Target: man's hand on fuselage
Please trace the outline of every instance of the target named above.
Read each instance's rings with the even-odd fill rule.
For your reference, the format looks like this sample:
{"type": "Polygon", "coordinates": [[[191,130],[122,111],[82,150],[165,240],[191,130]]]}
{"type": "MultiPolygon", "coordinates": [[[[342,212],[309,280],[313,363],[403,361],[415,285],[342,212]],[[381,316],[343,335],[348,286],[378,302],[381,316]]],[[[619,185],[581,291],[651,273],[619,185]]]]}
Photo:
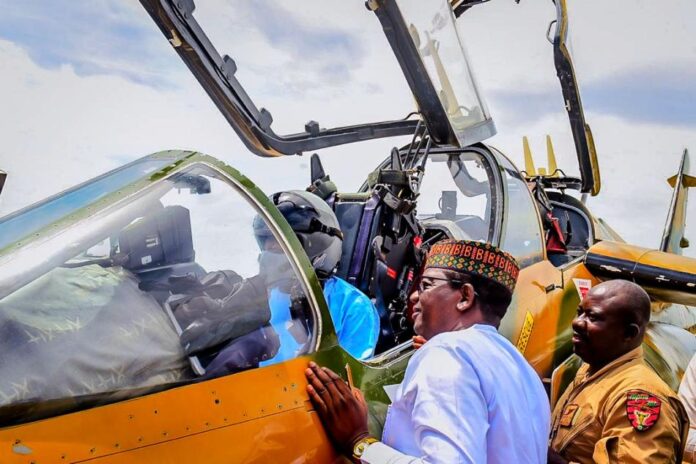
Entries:
{"type": "Polygon", "coordinates": [[[351,389],[338,375],[328,368],[319,366],[311,361],[305,372],[308,382],[307,390],[311,400],[329,436],[337,449],[347,456],[351,456],[355,443],[369,435],[367,420],[368,409],[362,393],[356,388],[351,389]]]}

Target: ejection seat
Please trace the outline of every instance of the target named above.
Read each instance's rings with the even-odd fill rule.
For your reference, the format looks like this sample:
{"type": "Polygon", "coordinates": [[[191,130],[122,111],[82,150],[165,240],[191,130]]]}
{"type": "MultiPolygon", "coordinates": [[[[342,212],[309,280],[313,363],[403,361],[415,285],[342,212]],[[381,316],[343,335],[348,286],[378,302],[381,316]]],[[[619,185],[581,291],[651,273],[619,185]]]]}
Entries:
{"type": "Polygon", "coordinates": [[[408,195],[397,197],[393,192],[409,189],[409,180],[404,169],[381,169],[372,174],[368,192],[361,193],[339,193],[324,171],[318,158],[315,154],[312,158],[312,184],[310,190],[325,199],[335,212],[344,235],[342,255],[336,275],[350,283],[372,298],[379,313],[381,330],[376,349],[376,354],[390,348],[410,337],[412,332],[406,316],[408,293],[415,272],[420,264],[419,244],[422,237],[422,232],[415,218],[414,204],[408,195]]]}
{"type": "Polygon", "coordinates": [[[551,215],[558,220],[558,224],[565,243],[565,250],[561,253],[553,253],[548,250],[549,260],[557,267],[561,266],[581,256],[583,256],[594,240],[594,230],[590,219],[590,215],[586,208],[578,199],[560,192],[546,192],[551,206],[551,215]]]}

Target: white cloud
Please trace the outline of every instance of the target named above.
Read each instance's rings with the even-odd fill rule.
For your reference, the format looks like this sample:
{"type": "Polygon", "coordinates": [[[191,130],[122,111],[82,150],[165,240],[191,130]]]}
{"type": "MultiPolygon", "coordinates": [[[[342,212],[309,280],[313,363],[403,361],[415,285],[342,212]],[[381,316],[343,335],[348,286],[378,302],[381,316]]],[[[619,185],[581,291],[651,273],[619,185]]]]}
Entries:
{"type": "Polygon", "coordinates": [[[696,49],[693,38],[696,3],[689,0],[673,0],[657,2],[646,0],[586,0],[582,2],[569,1],[569,14],[580,17],[571,23],[572,39],[576,40],[572,44],[581,78],[587,82],[607,76],[621,69],[635,69],[649,65],[656,68],[671,67],[679,63],[688,63],[696,70],[696,49]]]}
{"type": "MultiPolygon", "coordinates": [[[[690,0],[671,0],[658,2],[646,0],[583,0],[566,2],[569,8],[570,46],[581,87],[628,69],[639,69],[650,65],[656,68],[670,68],[677,64],[688,64],[696,70],[696,49],[693,38],[696,3],[690,0]]],[[[518,4],[505,0],[497,0],[473,8],[460,18],[460,31],[466,38],[476,68],[490,90],[509,89],[511,85],[518,91],[538,90],[540,86],[557,85],[553,61],[552,46],[545,37],[549,23],[556,18],[555,5],[549,0],[536,1],[526,0],[518,4]]]]}
{"type": "MultiPolygon", "coordinates": [[[[235,164],[244,171],[260,174],[260,166],[269,167],[268,161],[262,162],[250,155],[192,77],[183,75],[184,88],[163,90],[135,83],[122,77],[105,75],[80,76],[68,65],[55,69],[45,69],[37,66],[22,49],[7,41],[0,41],[0,73],[3,77],[0,92],[3,110],[0,114],[0,136],[6,148],[0,156],[0,165],[9,175],[5,190],[0,198],[0,211],[6,213],[92,177],[128,161],[153,152],[173,148],[193,149],[208,153],[235,164]]],[[[286,165],[284,170],[271,171],[300,180],[299,167],[285,160],[277,160],[276,166],[286,165]]],[[[275,179],[272,174],[264,179],[275,179]]]]}
{"type": "MultiPolygon", "coordinates": [[[[306,186],[308,179],[308,158],[258,159],[247,151],[140,6],[114,9],[106,2],[104,13],[126,23],[131,20],[150,31],[141,39],[158,60],[158,66],[143,65],[144,79],[133,81],[139,63],[122,56],[79,54],[79,60],[93,60],[100,72],[84,73],[73,65],[44,66],[20,44],[0,40],[0,99],[0,138],[3,142],[0,167],[11,174],[0,200],[1,215],[143,155],[168,148],[193,148],[226,160],[259,183],[266,192],[306,186]],[[169,82],[165,88],[151,82],[169,82]]],[[[230,53],[238,63],[239,77],[259,106],[266,106],[275,117],[274,129],[280,133],[301,131],[309,119],[319,120],[323,127],[401,117],[413,108],[413,102],[376,18],[359,2],[282,3],[295,23],[347,35],[363,56],[350,62],[353,71],[342,74],[324,90],[320,88],[323,64],[337,62],[339,57],[293,55],[262,32],[249,14],[249,7],[228,8],[219,0],[206,16],[204,1],[197,5],[202,23],[206,17],[225,45],[216,44],[220,53],[230,53]]],[[[489,98],[493,118],[498,120],[499,134],[491,141],[521,166],[521,135],[530,135],[539,162],[544,158],[544,134],[553,134],[560,163],[570,174],[578,169],[545,32],[547,23],[554,15],[552,4],[527,1],[519,5],[498,0],[472,10],[470,19],[483,18],[496,22],[492,26],[466,18],[462,28],[484,92],[494,90],[527,91],[550,87],[558,92],[558,113],[530,111],[528,121],[509,116],[519,110],[489,98]]],[[[690,146],[696,158],[696,141],[693,131],[655,124],[634,124],[617,117],[588,113],[594,131],[602,168],[603,190],[599,197],[590,199],[589,205],[629,240],[645,246],[658,245],[671,192],[664,179],[675,172],[683,147],[690,146]]],[[[612,28],[605,26],[588,40],[599,52],[594,62],[597,77],[602,70],[616,72],[661,56],[683,61],[694,55],[668,41],[685,36],[682,25],[694,7],[680,0],[668,7],[662,1],[658,7],[644,1],[622,11],[631,21],[612,18],[615,6],[606,5],[585,18],[631,30],[607,44],[612,28]],[[645,24],[657,21],[655,40],[651,42],[645,24]],[[638,44],[646,54],[631,49],[638,44]]],[[[327,170],[343,190],[356,189],[370,170],[388,155],[390,147],[407,142],[404,138],[337,147],[320,152],[327,170]]],[[[696,214],[696,201],[692,201],[691,218],[696,214]]]]}

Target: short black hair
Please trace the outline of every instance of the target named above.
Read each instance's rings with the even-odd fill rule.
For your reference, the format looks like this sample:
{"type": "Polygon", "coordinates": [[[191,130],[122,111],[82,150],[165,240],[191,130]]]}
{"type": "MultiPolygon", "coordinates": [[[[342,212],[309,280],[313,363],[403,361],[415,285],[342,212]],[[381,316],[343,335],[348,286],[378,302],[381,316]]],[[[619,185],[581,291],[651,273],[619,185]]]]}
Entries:
{"type": "Polygon", "coordinates": [[[466,283],[470,283],[474,288],[478,296],[480,306],[486,320],[490,322],[496,322],[504,317],[512,300],[512,293],[508,288],[497,282],[474,274],[468,274],[450,270],[443,270],[444,275],[450,280],[450,285],[456,288],[460,288],[466,283]]]}

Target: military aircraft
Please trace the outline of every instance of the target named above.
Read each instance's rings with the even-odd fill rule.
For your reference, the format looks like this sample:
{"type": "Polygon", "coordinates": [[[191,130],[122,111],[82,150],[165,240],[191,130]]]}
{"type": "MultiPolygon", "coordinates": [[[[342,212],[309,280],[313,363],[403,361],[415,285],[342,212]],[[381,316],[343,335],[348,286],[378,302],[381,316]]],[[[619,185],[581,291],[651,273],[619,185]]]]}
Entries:
{"type": "MultiPolygon", "coordinates": [[[[339,219],[344,236],[338,274],[373,297],[382,317],[378,351],[369,360],[357,361],[339,346],[319,280],[296,235],[265,193],[236,169],[202,153],[171,150],[152,154],[0,219],[0,456],[3,462],[206,462],[332,462],[338,459],[306,395],[303,370],[311,359],[351,378],[368,399],[371,431],[379,435],[389,401],[384,386],[399,383],[413,350],[407,300],[427,246],[444,237],[488,240],[513,254],[523,266],[513,301],[500,329],[521,351],[543,379],[553,399],[577,367],[578,359],[572,355],[570,323],[583,293],[601,280],[622,277],[640,282],[653,298],[653,318],[645,345],[648,362],[674,389],[696,346],[693,333],[696,322],[696,260],[682,256],[687,189],[696,183],[689,174],[687,152],[672,183],[675,190],[660,250],[649,250],[629,245],[569,191],[595,195],[601,191],[597,158],[566,43],[569,24],[565,0],[556,0],[557,21],[553,39],[554,57],[578,155],[580,178],[567,176],[557,168],[550,141],[548,169],[536,169],[528,149],[525,170],[520,172],[504,154],[482,142],[495,133],[494,123],[478,90],[455,26],[455,19],[482,0],[368,0],[367,5],[380,22],[417,103],[417,112],[406,119],[326,129],[310,121],[303,132],[283,136],[273,132],[271,113],[257,108],[235,76],[236,63],[218,53],[198,23],[192,0],[141,0],[142,5],[251,152],[260,156],[287,156],[375,138],[409,135],[412,143],[393,149],[357,192],[338,192],[316,156],[312,158],[311,190],[327,200],[339,219]],[[208,312],[225,311],[222,301],[229,286],[259,276],[258,246],[252,225],[263,221],[283,250],[285,276],[293,283],[289,322],[300,345],[296,358],[272,364],[273,354],[258,350],[256,358],[241,360],[236,370],[211,375],[210,366],[223,343],[214,342],[194,352],[178,338],[194,303],[204,301],[208,312]]],[[[236,321],[255,320],[261,304],[230,311],[229,339],[240,336],[236,321]]]]}

